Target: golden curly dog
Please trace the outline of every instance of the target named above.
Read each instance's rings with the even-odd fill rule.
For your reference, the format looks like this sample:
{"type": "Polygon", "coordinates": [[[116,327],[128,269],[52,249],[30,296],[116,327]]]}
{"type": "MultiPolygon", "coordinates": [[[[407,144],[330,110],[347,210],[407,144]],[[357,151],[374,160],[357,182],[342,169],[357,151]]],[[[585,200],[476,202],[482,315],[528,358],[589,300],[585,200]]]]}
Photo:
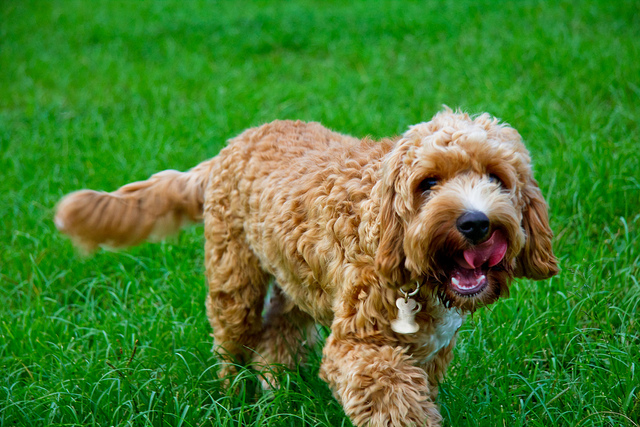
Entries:
{"type": "MultiPolygon", "coordinates": [[[[428,122],[412,126],[403,136],[379,141],[354,138],[328,130],[317,123],[278,121],[244,131],[215,157],[186,172],[164,171],[110,193],[82,190],[66,196],[57,207],[56,226],[89,252],[99,246],[125,247],[178,230],[185,223],[204,220],[206,274],[210,288],[205,307],[214,332],[214,351],[248,363],[294,365],[302,356],[299,346],[313,337],[315,321],[332,328],[323,351],[321,373],[355,426],[441,425],[441,418],[436,403],[439,384],[451,359],[457,333],[467,314],[508,294],[510,281],[516,276],[539,280],[553,276],[559,270],[552,249],[546,204],[531,171],[531,160],[518,132],[485,113],[475,118],[447,108],[428,122]],[[266,315],[261,315],[270,282],[275,287],[266,315]]],[[[230,366],[221,375],[233,373],[230,366]]]]}

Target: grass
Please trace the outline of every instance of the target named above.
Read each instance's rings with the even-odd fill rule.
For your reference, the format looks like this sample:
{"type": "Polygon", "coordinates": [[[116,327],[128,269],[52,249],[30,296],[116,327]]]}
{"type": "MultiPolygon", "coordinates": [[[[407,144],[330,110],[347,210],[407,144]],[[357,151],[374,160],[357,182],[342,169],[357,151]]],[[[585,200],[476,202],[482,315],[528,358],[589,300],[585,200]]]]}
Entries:
{"type": "Polygon", "coordinates": [[[517,281],[511,297],[475,314],[463,327],[450,371],[441,388],[440,402],[447,426],[640,426],[640,168],[638,119],[640,112],[640,9],[636,1],[493,1],[213,2],[1,1],[0,7],[0,425],[350,426],[326,385],[318,379],[319,347],[308,364],[281,375],[282,387],[271,394],[258,393],[256,374],[244,369],[230,391],[220,388],[204,310],[202,227],[193,228],[171,241],[82,259],[54,228],[51,219],[56,201],[67,192],[84,187],[109,190],[167,168],[186,169],[215,154],[228,138],[251,126],[278,118],[314,119],[340,131],[376,137],[400,133],[411,124],[428,119],[444,104],[474,112],[489,111],[519,129],[533,155],[537,177],[548,199],[562,273],[546,282],[517,281]]]}

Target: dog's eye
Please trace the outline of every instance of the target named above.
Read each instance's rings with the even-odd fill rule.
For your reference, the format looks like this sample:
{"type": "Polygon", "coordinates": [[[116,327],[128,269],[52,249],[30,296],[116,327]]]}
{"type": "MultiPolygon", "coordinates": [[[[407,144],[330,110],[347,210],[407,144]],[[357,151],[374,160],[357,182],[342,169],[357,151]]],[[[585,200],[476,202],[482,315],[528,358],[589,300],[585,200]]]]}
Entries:
{"type": "Polygon", "coordinates": [[[423,193],[429,191],[435,186],[439,183],[437,178],[429,177],[420,182],[419,186],[418,187],[418,191],[423,192],[423,193]]]}
{"type": "Polygon", "coordinates": [[[503,182],[498,176],[494,174],[490,174],[489,177],[489,181],[492,183],[494,183],[504,187],[504,183],[503,182]]]}

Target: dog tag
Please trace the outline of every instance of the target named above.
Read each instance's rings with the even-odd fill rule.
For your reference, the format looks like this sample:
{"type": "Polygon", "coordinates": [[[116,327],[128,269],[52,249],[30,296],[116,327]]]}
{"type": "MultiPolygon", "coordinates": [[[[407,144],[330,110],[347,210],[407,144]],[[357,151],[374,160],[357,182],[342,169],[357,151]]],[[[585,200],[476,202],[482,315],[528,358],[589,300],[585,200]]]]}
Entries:
{"type": "Polygon", "coordinates": [[[421,304],[410,298],[399,297],[396,302],[396,306],[398,307],[398,318],[391,322],[391,328],[394,332],[404,334],[411,334],[416,332],[419,330],[419,326],[415,321],[415,316],[421,309],[421,304]]]}

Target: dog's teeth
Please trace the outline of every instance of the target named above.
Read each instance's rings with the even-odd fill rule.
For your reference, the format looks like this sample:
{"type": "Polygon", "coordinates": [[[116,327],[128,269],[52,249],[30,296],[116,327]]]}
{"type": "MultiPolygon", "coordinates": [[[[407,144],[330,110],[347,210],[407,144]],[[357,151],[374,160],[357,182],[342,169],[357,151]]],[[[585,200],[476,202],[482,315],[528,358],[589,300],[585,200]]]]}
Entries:
{"type": "Polygon", "coordinates": [[[455,278],[453,278],[451,279],[452,283],[456,286],[459,286],[459,280],[455,278]]]}
{"type": "Polygon", "coordinates": [[[476,279],[476,284],[479,285],[481,284],[484,279],[485,281],[485,275],[482,275],[476,279]]]}

